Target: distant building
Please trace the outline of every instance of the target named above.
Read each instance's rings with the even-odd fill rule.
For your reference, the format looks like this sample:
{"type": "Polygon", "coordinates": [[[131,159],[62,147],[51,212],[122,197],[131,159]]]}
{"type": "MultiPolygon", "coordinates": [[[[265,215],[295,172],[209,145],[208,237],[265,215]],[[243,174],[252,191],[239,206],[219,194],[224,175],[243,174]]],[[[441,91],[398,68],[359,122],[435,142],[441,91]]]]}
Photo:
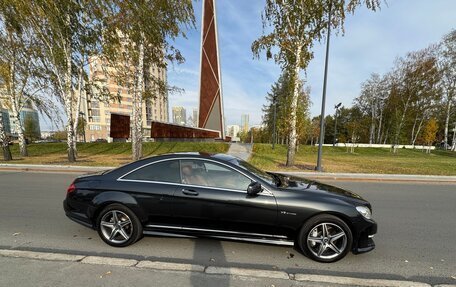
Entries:
{"type": "Polygon", "coordinates": [[[48,139],[52,138],[55,134],[57,132],[53,131],[41,131],[41,138],[44,139],[48,139]]]}
{"type": "MultiPolygon", "coordinates": [[[[82,115],[86,121],[85,131],[87,141],[94,141],[98,139],[106,139],[110,140],[111,114],[116,114],[132,116],[132,100],[133,90],[119,85],[116,79],[116,70],[110,67],[106,67],[105,63],[99,58],[94,58],[89,67],[90,72],[89,79],[98,84],[102,89],[107,89],[116,100],[109,99],[104,101],[100,100],[98,96],[91,96],[99,94],[97,90],[88,94],[86,99],[82,104],[82,115]]],[[[144,100],[142,111],[142,122],[145,139],[150,136],[151,125],[152,121],[169,122],[168,99],[166,92],[157,91],[154,79],[161,81],[166,82],[166,68],[158,68],[153,65],[148,65],[146,62],[144,81],[146,91],[151,92],[155,97],[144,100]]]]}
{"type": "Polygon", "coordinates": [[[249,130],[249,116],[248,114],[245,114],[241,115],[241,130],[244,132],[248,132],[249,130]]]}
{"type": "Polygon", "coordinates": [[[40,133],[40,124],[38,112],[35,110],[31,104],[26,104],[22,109],[19,114],[19,119],[16,118],[12,112],[8,109],[0,108],[2,115],[3,122],[6,134],[14,138],[18,138],[17,121],[18,119],[21,123],[24,130],[28,127],[25,125],[27,121],[32,121],[30,126],[34,128],[34,130],[29,132],[33,133],[39,137],[40,133]]]}
{"type": "Polygon", "coordinates": [[[193,123],[193,127],[198,127],[198,120],[199,116],[198,109],[194,108],[192,113],[193,123]]]}
{"type": "Polygon", "coordinates": [[[186,120],[187,120],[186,116],[186,112],[185,108],[181,107],[173,107],[172,110],[173,123],[176,124],[181,125],[185,125],[187,124],[186,120]]]}
{"type": "Polygon", "coordinates": [[[11,126],[9,114],[7,110],[5,109],[0,108],[0,112],[2,115],[2,120],[4,129],[7,136],[11,136],[11,126]]]}
{"type": "Polygon", "coordinates": [[[240,126],[238,125],[227,125],[226,132],[227,132],[227,136],[231,137],[231,141],[240,141],[239,134],[240,130],[240,126]]]}

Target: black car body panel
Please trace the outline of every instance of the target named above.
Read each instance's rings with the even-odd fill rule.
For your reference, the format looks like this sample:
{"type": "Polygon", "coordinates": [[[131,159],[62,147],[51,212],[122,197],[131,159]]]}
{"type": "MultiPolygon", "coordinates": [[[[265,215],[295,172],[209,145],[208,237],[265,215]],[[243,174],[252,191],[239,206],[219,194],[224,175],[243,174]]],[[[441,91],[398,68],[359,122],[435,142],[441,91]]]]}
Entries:
{"type": "MultiPolygon", "coordinates": [[[[120,203],[132,210],[140,220],[146,234],[153,233],[175,235],[198,236],[210,236],[220,238],[287,244],[293,243],[303,224],[309,219],[319,214],[332,214],[342,219],[350,228],[353,234],[352,252],[359,253],[370,251],[375,247],[371,237],[377,232],[377,224],[373,220],[364,218],[354,207],[361,205],[371,209],[370,204],[359,196],[349,191],[315,181],[278,174],[273,176],[279,178],[281,183],[278,187],[265,175],[249,171],[250,166],[241,166],[247,163],[233,157],[219,154],[215,155],[199,153],[179,153],[152,157],[134,162],[110,171],[78,177],[74,182],[75,190],[68,193],[64,203],[66,215],[77,222],[96,229],[97,219],[100,211],[106,206],[112,203],[120,203]],[[185,160],[201,161],[219,166],[241,174],[252,181],[261,183],[263,191],[253,196],[244,191],[236,189],[201,186],[179,182],[161,182],[157,180],[144,180],[128,179],[128,175],[147,166],[161,162],[178,161],[180,167],[185,160]]],[[[212,174],[218,175],[215,169],[212,174]]]]}

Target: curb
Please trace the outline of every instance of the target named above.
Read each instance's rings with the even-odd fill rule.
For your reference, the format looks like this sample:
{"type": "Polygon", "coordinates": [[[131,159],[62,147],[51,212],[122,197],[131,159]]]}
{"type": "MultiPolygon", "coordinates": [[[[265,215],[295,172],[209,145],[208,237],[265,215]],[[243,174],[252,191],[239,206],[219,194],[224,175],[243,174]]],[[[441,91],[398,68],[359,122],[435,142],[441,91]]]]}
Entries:
{"type": "MultiPolygon", "coordinates": [[[[175,263],[155,261],[126,259],[109,257],[78,255],[74,255],[59,253],[52,253],[28,251],[5,249],[0,249],[0,257],[24,258],[28,259],[52,261],[63,261],[87,264],[103,265],[118,266],[130,268],[140,268],[164,271],[199,272],[211,275],[220,275],[250,277],[289,280],[294,281],[335,284],[355,286],[377,287],[381,286],[386,287],[431,287],[430,284],[420,282],[395,280],[375,279],[369,279],[349,277],[316,275],[308,274],[292,274],[282,271],[228,267],[205,266],[192,264],[175,263]]],[[[456,287],[456,285],[440,284],[433,287],[456,287]]]]}
{"type": "Polygon", "coordinates": [[[308,179],[323,180],[350,181],[360,181],[393,182],[408,182],[431,183],[452,183],[456,184],[456,176],[447,176],[425,175],[413,175],[391,174],[377,174],[355,173],[329,173],[307,172],[286,172],[276,171],[279,173],[292,176],[310,178],[308,179]]]}
{"type": "Polygon", "coordinates": [[[426,283],[407,281],[394,280],[374,279],[368,279],[347,277],[333,276],[310,275],[308,274],[295,274],[295,281],[304,281],[317,282],[339,284],[343,285],[358,286],[372,286],[380,287],[384,286],[395,287],[430,287],[432,286],[426,283]]]}

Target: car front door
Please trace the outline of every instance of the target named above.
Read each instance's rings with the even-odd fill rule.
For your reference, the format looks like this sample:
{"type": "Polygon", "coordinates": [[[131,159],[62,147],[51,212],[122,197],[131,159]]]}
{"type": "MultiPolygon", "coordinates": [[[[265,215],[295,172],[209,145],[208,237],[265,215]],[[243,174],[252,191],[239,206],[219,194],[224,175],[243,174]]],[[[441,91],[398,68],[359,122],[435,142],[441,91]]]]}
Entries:
{"type": "Polygon", "coordinates": [[[232,232],[250,233],[273,234],[277,220],[277,205],[274,197],[265,191],[254,196],[248,195],[246,190],[252,180],[244,174],[229,166],[214,161],[198,159],[186,159],[180,161],[182,184],[175,190],[172,207],[172,213],[175,220],[185,227],[190,228],[232,232]]]}

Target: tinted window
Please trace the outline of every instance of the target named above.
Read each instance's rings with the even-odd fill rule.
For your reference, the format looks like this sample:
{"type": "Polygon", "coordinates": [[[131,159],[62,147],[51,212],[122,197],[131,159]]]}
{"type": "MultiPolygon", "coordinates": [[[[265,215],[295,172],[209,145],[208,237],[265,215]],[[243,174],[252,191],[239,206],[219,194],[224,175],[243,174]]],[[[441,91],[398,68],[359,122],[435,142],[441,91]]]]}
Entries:
{"type": "Polygon", "coordinates": [[[139,169],[131,173],[124,177],[124,179],[135,180],[158,181],[165,182],[180,183],[179,162],[176,160],[171,160],[152,164],[139,169]]]}
{"type": "Polygon", "coordinates": [[[182,160],[181,163],[182,183],[187,184],[205,186],[229,189],[233,189],[246,191],[248,186],[251,182],[251,180],[242,174],[232,169],[216,163],[198,160],[182,160]]]}

